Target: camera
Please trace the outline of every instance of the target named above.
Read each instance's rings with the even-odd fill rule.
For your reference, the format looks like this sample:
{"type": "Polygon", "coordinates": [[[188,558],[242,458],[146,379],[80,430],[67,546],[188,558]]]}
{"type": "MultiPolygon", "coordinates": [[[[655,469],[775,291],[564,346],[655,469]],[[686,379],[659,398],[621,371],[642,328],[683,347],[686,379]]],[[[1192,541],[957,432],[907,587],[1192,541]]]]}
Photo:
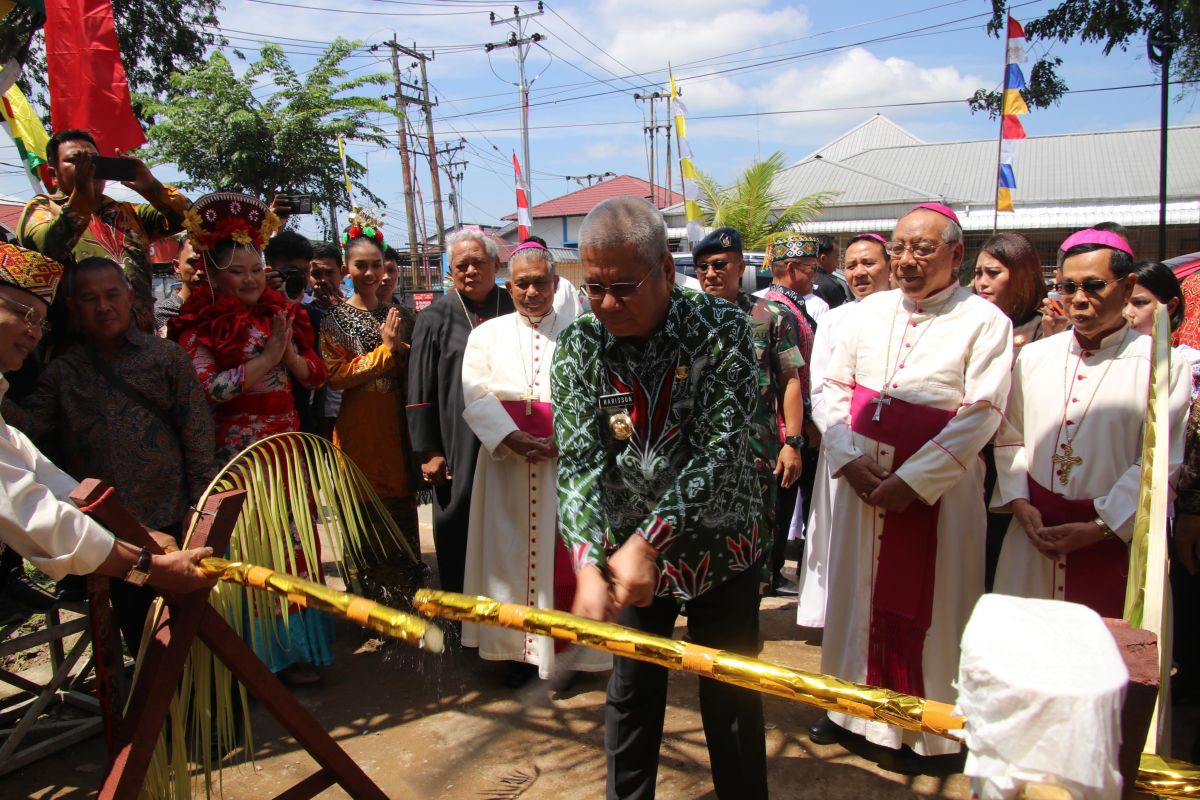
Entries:
{"type": "Polygon", "coordinates": [[[291,267],[281,271],[280,274],[283,279],[283,289],[288,298],[292,300],[297,300],[303,295],[309,283],[308,276],[302,269],[291,267]]]}

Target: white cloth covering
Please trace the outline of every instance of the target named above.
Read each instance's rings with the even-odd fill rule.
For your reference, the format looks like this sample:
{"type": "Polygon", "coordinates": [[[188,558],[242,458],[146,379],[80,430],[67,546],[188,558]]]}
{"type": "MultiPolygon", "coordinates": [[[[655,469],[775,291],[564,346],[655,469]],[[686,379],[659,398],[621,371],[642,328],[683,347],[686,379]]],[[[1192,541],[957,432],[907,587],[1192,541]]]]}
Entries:
{"type": "MultiPolygon", "coordinates": [[[[470,333],[463,360],[464,419],[483,444],[473,483],[467,549],[464,592],[487,596],[500,601],[553,609],[556,531],[556,461],[529,463],[502,444],[504,438],[519,429],[500,401],[522,399],[532,379],[532,392],[537,402],[551,402],[550,368],[556,339],[574,318],[572,304],[563,304],[563,311],[543,321],[538,330],[519,312],[483,322],[470,333]]],[[[549,678],[554,664],[554,640],[513,630],[464,623],[463,645],[479,648],[480,657],[489,660],[511,660],[538,665],[541,678],[549,678]]],[[[595,671],[611,668],[611,655],[587,649],[572,669],[595,671]]]]}
{"type": "Polygon", "coordinates": [[[1060,785],[1082,800],[1115,800],[1122,795],[1118,763],[1121,735],[1121,713],[1129,674],[1114,640],[1097,613],[1082,605],[987,594],[977,604],[963,634],[958,680],[958,709],[966,718],[965,740],[969,750],[964,771],[972,779],[972,789],[981,800],[1006,800],[1017,797],[1022,785],[1033,781],[1060,785]]]}
{"type": "MultiPolygon", "coordinates": [[[[1102,340],[1097,351],[1083,351],[1072,330],[1023,346],[1018,355],[1004,422],[996,438],[997,483],[991,506],[995,511],[1010,512],[1014,499],[1029,499],[1027,473],[1045,488],[1071,499],[1095,499],[1096,512],[1123,541],[1130,542],[1137,502],[1142,436],[1150,373],[1151,337],[1124,327],[1102,340]],[[1065,486],[1058,482],[1052,457],[1071,436],[1072,450],[1083,462],[1071,469],[1065,486]]],[[[1014,518],[1003,543],[994,586],[996,592],[1026,597],[1063,599],[1053,575],[1055,563],[1034,548],[1014,518]]],[[[1171,362],[1169,408],[1169,480],[1173,482],[1183,461],[1185,431],[1191,391],[1190,364],[1176,356],[1171,362]]]]}
{"type": "MultiPolygon", "coordinates": [[[[0,539],[50,577],[57,580],[69,574],[85,575],[94,572],[107,558],[115,543],[113,535],[77,509],[68,497],[79,483],[50,462],[23,433],[11,427],[0,418],[0,539]]],[[[0,376],[0,400],[7,391],[9,382],[0,376]]]]}
{"type": "MultiPolygon", "coordinates": [[[[803,561],[798,565],[799,594],[797,608],[797,624],[804,627],[824,627],[828,576],[828,555],[833,522],[832,516],[833,496],[839,484],[830,474],[822,445],[817,463],[809,519],[804,521],[803,503],[797,501],[791,525],[790,538],[805,537],[803,561]]],[[[810,364],[811,394],[811,419],[823,436],[826,431],[824,377],[843,323],[857,307],[857,302],[841,304],[825,314],[815,334],[810,364]]]]}
{"type": "MultiPolygon", "coordinates": [[[[951,683],[957,671],[959,638],[974,604],[984,590],[985,514],[983,495],[984,466],[977,454],[996,432],[1009,387],[1012,361],[1011,322],[994,306],[955,284],[914,304],[898,290],[877,293],[858,302],[852,325],[844,325],[825,376],[825,453],[831,473],[837,476],[846,464],[865,454],[906,482],[924,503],[939,503],[932,618],[921,657],[926,698],[947,702],[955,699],[951,683]],[[851,399],[856,384],[878,392],[889,377],[888,394],[903,401],[955,412],[941,432],[899,467],[893,465],[894,447],[851,431],[851,399]]],[[[822,672],[857,682],[866,683],[872,595],[885,513],[863,502],[840,478],[831,513],[838,526],[830,545],[828,598],[822,654],[822,672]]],[[[891,749],[907,744],[923,756],[956,752],[959,746],[940,737],[906,731],[883,724],[831,712],[833,722],[891,749]]],[[[882,422],[903,425],[903,415],[884,408],[882,422]]]]}

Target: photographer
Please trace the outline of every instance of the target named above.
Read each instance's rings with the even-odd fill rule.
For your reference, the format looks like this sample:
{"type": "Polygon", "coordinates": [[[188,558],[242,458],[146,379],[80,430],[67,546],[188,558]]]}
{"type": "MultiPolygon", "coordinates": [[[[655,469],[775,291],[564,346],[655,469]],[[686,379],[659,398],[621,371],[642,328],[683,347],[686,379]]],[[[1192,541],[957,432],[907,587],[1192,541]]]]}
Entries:
{"type": "Polygon", "coordinates": [[[176,190],[159,182],[141,160],[134,158],[96,160],[101,156],[91,133],[81,130],[64,130],[49,138],[46,158],[57,189],[51,194],[38,194],[27,203],[18,222],[17,233],[20,245],[59,261],[80,261],[90,256],[110,258],[119,262],[135,293],[134,317],[140,329],[150,333],[154,329],[152,282],[151,243],[180,232],[190,201],[176,190]],[[117,201],[105,195],[107,168],[124,167],[131,177],[120,182],[149,201],[143,205],[117,201]]]}
{"type": "MultiPolygon", "coordinates": [[[[282,230],[269,240],[263,252],[267,268],[267,285],[281,292],[290,303],[301,303],[314,331],[319,331],[324,314],[312,301],[312,296],[306,293],[310,287],[311,265],[314,253],[311,241],[295,231],[282,230]]],[[[292,385],[294,401],[300,420],[300,431],[321,434],[324,411],[317,405],[323,405],[323,398],[321,394],[295,381],[292,385]]]]}

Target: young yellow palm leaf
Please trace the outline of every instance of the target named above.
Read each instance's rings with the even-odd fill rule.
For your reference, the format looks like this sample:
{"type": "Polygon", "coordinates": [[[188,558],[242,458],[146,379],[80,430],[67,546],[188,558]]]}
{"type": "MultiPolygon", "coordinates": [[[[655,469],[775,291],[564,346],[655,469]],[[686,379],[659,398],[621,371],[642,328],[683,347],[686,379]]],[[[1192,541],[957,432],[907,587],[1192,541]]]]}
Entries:
{"type": "MultiPolygon", "coordinates": [[[[210,495],[238,488],[248,494],[230,540],[229,557],[293,575],[306,571],[312,580],[320,580],[321,562],[318,545],[318,527],[332,549],[333,559],[348,585],[354,585],[358,567],[397,547],[415,563],[419,559],[358,467],[345,454],[325,439],[305,433],[284,433],[260,440],[236,456],[213,480],[195,507],[202,508],[210,495]]],[[[233,682],[229,672],[198,639],[193,646],[169,714],[168,737],[160,736],[145,786],[145,794],[154,798],[191,798],[194,767],[202,779],[205,795],[211,795],[214,770],[220,777],[220,755],[234,748],[240,726],[247,755],[254,753],[248,715],[236,711],[249,708],[245,688],[233,682]]],[[[221,582],[209,595],[209,602],[243,638],[269,648],[279,647],[274,620],[279,619],[287,636],[288,599],[221,582]]],[[[189,544],[199,517],[193,516],[184,544],[189,544]]],[[[156,623],[162,607],[159,600],[151,612],[156,623]]]]}

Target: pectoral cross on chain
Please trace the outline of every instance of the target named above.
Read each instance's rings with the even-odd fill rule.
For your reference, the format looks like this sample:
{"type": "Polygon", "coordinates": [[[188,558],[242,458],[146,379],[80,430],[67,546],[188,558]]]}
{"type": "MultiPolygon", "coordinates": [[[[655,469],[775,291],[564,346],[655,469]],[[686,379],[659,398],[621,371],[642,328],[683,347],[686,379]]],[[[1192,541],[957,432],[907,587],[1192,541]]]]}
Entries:
{"type": "Polygon", "coordinates": [[[526,393],[518,398],[524,401],[525,405],[525,415],[528,416],[532,414],[532,403],[536,398],[532,391],[532,387],[527,387],[526,393]]]}
{"type": "Polygon", "coordinates": [[[886,405],[890,406],[892,402],[892,399],[884,393],[880,393],[876,398],[873,398],[870,402],[876,406],[872,416],[872,422],[879,422],[881,419],[882,408],[886,405]]]}
{"type": "Polygon", "coordinates": [[[1074,455],[1072,444],[1068,442],[1063,445],[1060,453],[1056,453],[1052,458],[1052,462],[1060,468],[1057,471],[1059,483],[1064,486],[1068,484],[1070,473],[1073,467],[1082,463],[1082,458],[1074,455]]]}

